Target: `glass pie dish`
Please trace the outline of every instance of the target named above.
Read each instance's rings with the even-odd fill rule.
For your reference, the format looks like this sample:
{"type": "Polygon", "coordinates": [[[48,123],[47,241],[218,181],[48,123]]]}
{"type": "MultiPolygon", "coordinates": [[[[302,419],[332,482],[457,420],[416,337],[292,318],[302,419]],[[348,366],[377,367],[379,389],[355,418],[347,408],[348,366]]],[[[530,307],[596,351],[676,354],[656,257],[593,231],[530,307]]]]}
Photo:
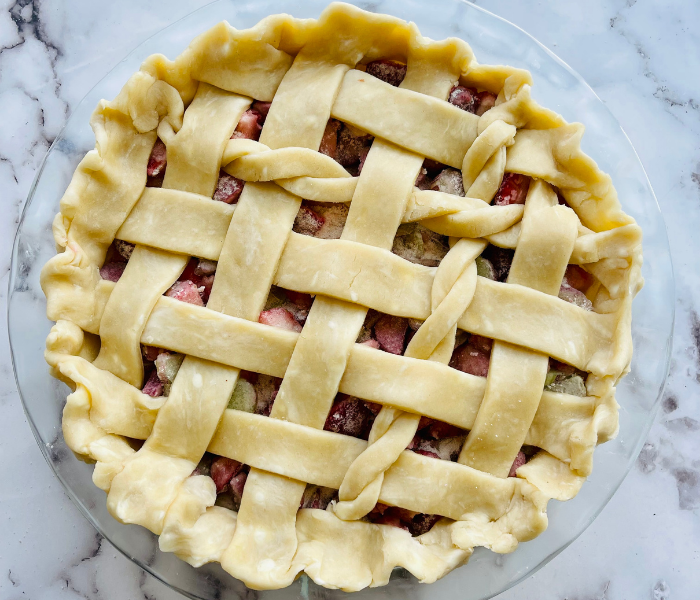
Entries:
{"type": "MultiPolygon", "coordinates": [[[[584,147],[615,180],[623,206],[635,217],[645,232],[647,286],[634,307],[635,358],[631,374],[618,389],[622,424],[619,437],[596,453],[597,472],[575,501],[564,505],[555,504],[550,511],[550,527],[546,534],[512,555],[501,557],[484,551],[476,552],[468,567],[430,588],[411,589],[411,594],[449,594],[458,589],[465,595],[459,577],[465,578],[468,598],[482,598],[498,593],[554,556],[578,535],[605,504],[624,477],[646,434],[666,375],[673,310],[672,274],[663,222],[638,159],[618,125],[589,88],[580,79],[524,33],[471,5],[445,1],[440,8],[421,9],[419,5],[388,3],[372,8],[417,22],[426,35],[438,39],[454,34],[466,38],[484,63],[503,63],[530,69],[536,81],[536,98],[571,120],[583,121],[589,129],[584,147]],[[628,207],[632,197],[643,200],[628,207]]],[[[39,353],[49,325],[43,316],[45,306],[38,286],[38,268],[53,251],[48,241],[51,219],[74,165],[91,146],[93,137],[88,125],[88,116],[98,99],[114,97],[125,79],[147,55],[157,51],[174,56],[192,36],[224,18],[243,30],[270,13],[289,12],[298,17],[317,16],[324,3],[311,1],[302,6],[276,2],[248,8],[220,2],[201,10],[147,41],[116,68],[83,100],[52,148],[33,187],[18,234],[10,283],[10,334],[18,384],[30,420],[45,455],[74,500],[100,532],[138,564],[172,586],[195,597],[232,597],[246,592],[244,586],[223,575],[217,565],[194,570],[168,555],[155,552],[155,540],[150,534],[117,524],[107,513],[102,499],[90,483],[91,470],[77,461],[64,445],[59,425],[64,389],[49,379],[39,353]],[[47,396],[56,400],[47,406],[47,396]]],[[[389,586],[381,591],[365,591],[364,596],[376,594],[404,595],[416,581],[398,569],[389,586]]],[[[287,593],[325,597],[332,592],[313,589],[304,577],[287,593]]]]}

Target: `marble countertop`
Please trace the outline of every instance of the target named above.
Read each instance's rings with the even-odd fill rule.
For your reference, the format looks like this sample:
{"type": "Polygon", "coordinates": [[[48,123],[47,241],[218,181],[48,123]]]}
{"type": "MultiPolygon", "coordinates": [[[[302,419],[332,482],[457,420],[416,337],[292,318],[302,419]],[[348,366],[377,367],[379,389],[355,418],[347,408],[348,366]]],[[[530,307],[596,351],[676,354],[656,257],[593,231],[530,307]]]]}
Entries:
{"type": "MultiPolygon", "coordinates": [[[[498,598],[505,600],[685,600],[697,597],[700,586],[700,311],[700,281],[697,258],[700,254],[700,57],[700,4],[684,1],[612,0],[577,3],[480,0],[478,4],[524,28],[580,73],[610,108],[630,137],[648,173],[666,219],[676,273],[676,325],[671,371],[662,407],[634,469],[592,526],[575,542],[538,573],[498,598]]],[[[4,0],[0,9],[0,184],[3,216],[0,220],[0,310],[4,315],[12,238],[37,167],[74,106],[96,82],[142,40],[210,0],[70,0],[4,0]]],[[[0,597],[4,599],[174,600],[181,597],[123,557],[78,513],[43,459],[27,424],[13,379],[8,346],[0,344],[0,597]]]]}

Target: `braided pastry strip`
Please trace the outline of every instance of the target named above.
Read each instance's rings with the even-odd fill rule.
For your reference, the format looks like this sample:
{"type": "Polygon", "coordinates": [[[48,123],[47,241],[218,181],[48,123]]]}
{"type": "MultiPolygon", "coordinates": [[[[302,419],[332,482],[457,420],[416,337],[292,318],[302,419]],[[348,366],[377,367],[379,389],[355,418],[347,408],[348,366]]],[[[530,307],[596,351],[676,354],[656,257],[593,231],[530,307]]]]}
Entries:
{"type": "MultiPolygon", "coordinates": [[[[477,277],[475,260],[486,246],[485,242],[462,239],[455,244],[438,267],[432,293],[432,313],[418,330],[406,349],[405,355],[412,358],[427,359],[447,364],[452,353],[459,316],[466,310],[474,295],[477,277]]],[[[339,501],[333,510],[342,520],[356,520],[366,515],[377,504],[384,477],[384,473],[398,458],[416,434],[420,418],[419,414],[406,413],[385,405],[378,414],[369,436],[368,447],[350,466],[339,489],[339,501]]]]}

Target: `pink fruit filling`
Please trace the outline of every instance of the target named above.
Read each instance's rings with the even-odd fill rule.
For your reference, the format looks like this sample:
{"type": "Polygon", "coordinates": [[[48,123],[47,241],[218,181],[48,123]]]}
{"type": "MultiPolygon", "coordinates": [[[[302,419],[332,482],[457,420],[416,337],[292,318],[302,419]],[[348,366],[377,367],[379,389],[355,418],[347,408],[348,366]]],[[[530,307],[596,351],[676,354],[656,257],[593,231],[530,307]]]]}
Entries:
{"type": "Polygon", "coordinates": [[[148,395],[152,397],[158,397],[163,395],[163,384],[160,380],[156,371],[154,369],[151,373],[142,390],[143,393],[148,395]]]}
{"type": "Polygon", "coordinates": [[[216,188],[213,195],[213,200],[217,201],[221,201],[227,204],[236,204],[243,190],[245,182],[222,171],[220,173],[216,188]]]}
{"type": "Polygon", "coordinates": [[[294,232],[310,236],[316,236],[323,226],[325,222],[325,218],[307,206],[302,205],[299,210],[294,222],[293,229],[294,232]]]}
{"type": "Polygon", "coordinates": [[[339,239],[342,233],[350,209],[346,204],[309,201],[303,201],[294,223],[293,231],[300,234],[307,235],[321,239],[339,239]]]}
{"type": "Polygon", "coordinates": [[[473,334],[472,334],[466,342],[455,349],[449,364],[452,367],[469,374],[485,378],[488,374],[492,344],[492,340],[473,334]]]}
{"type": "Polygon", "coordinates": [[[418,536],[428,532],[441,518],[439,515],[434,515],[418,513],[397,507],[391,507],[379,502],[367,516],[367,519],[374,524],[383,525],[390,525],[404,530],[410,532],[413,537],[418,536]]]}
{"type": "Polygon", "coordinates": [[[503,206],[513,204],[524,204],[525,202],[531,179],[527,176],[516,173],[505,173],[499,189],[496,194],[493,201],[493,205],[503,206]]]}
{"type": "Polygon", "coordinates": [[[257,141],[259,139],[262,128],[262,116],[257,110],[249,109],[243,113],[238,123],[234,132],[231,137],[231,139],[249,139],[257,141]]]}
{"type": "Polygon", "coordinates": [[[183,302],[189,303],[198,306],[204,306],[204,303],[200,294],[199,288],[191,281],[177,281],[165,292],[165,296],[167,296],[183,302]]]}
{"type": "Polygon", "coordinates": [[[300,509],[314,509],[325,510],[332,501],[337,500],[338,496],[338,492],[334,489],[315,485],[309,483],[306,487],[299,506],[300,509]]]}
{"type": "Polygon", "coordinates": [[[477,92],[476,89],[459,85],[457,85],[452,88],[448,97],[448,102],[467,112],[481,116],[495,105],[497,95],[488,91],[477,92]]]}
{"type": "Polygon", "coordinates": [[[242,465],[240,462],[224,457],[219,457],[213,461],[210,468],[210,475],[216,486],[217,495],[218,494],[225,490],[233,478],[241,471],[242,465]]]}
{"type": "Polygon", "coordinates": [[[302,327],[293,316],[291,312],[286,309],[281,307],[278,307],[262,311],[259,317],[259,322],[263,324],[299,333],[302,329],[302,327]]]}
{"type": "Polygon", "coordinates": [[[259,322],[269,325],[280,327],[293,331],[300,331],[305,322],[314,299],[311,295],[284,289],[272,286],[267,299],[264,309],[259,318],[259,322]]]}
{"type": "Polygon", "coordinates": [[[381,349],[392,354],[401,355],[405,349],[405,342],[408,325],[408,319],[384,314],[377,321],[374,327],[375,338],[379,344],[381,349]]]}
{"type": "Polygon", "coordinates": [[[102,279],[114,282],[117,282],[121,277],[123,273],[126,266],[126,262],[110,262],[103,265],[100,269],[100,275],[102,279]]]}
{"type": "Polygon", "coordinates": [[[376,404],[343,394],[338,394],[324,425],[324,430],[367,440],[375,418],[381,407],[376,404]]]}
{"type": "Polygon", "coordinates": [[[165,144],[158,138],[155,143],[151,152],[147,166],[147,177],[155,177],[164,173],[167,163],[166,148],[165,144]]]}
{"type": "Polygon", "coordinates": [[[384,59],[380,59],[371,62],[366,65],[366,72],[371,75],[393,86],[398,87],[405,77],[407,69],[406,65],[396,61],[384,59]]]}
{"type": "Polygon", "coordinates": [[[356,176],[360,174],[373,140],[372,136],[334,119],[330,119],[327,123],[319,149],[320,152],[334,159],[346,169],[351,175],[356,176]]]}
{"type": "Polygon", "coordinates": [[[515,477],[518,469],[520,467],[526,463],[528,459],[524,452],[521,449],[518,453],[509,472],[509,477],[515,477]]]}

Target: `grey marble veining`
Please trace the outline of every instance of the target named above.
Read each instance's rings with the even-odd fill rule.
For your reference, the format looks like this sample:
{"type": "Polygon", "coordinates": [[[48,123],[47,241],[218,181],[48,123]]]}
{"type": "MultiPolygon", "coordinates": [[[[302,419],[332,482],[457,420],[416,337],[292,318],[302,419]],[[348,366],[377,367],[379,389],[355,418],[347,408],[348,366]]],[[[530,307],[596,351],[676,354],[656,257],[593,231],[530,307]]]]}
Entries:
{"type": "MultiPolygon", "coordinates": [[[[697,598],[700,587],[700,269],[700,77],[700,4],[686,1],[619,0],[582,3],[493,1],[480,0],[478,4],[524,28],[579,72],[608,106],[628,134],[649,174],[667,223],[676,274],[677,306],[674,351],[665,401],[634,469],[593,525],[563,553],[528,580],[499,597],[505,600],[683,600],[697,598]]],[[[209,0],[164,0],[107,2],[103,0],[41,1],[3,2],[0,8],[0,185],[3,215],[0,221],[0,308],[4,311],[12,237],[35,171],[74,106],[97,81],[141,41],[209,0]]],[[[120,600],[143,599],[173,600],[180,597],[127,560],[93,530],[73,506],[43,460],[24,418],[12,375],[7,344],[0,349],[0,598],[120,600]]]]}

